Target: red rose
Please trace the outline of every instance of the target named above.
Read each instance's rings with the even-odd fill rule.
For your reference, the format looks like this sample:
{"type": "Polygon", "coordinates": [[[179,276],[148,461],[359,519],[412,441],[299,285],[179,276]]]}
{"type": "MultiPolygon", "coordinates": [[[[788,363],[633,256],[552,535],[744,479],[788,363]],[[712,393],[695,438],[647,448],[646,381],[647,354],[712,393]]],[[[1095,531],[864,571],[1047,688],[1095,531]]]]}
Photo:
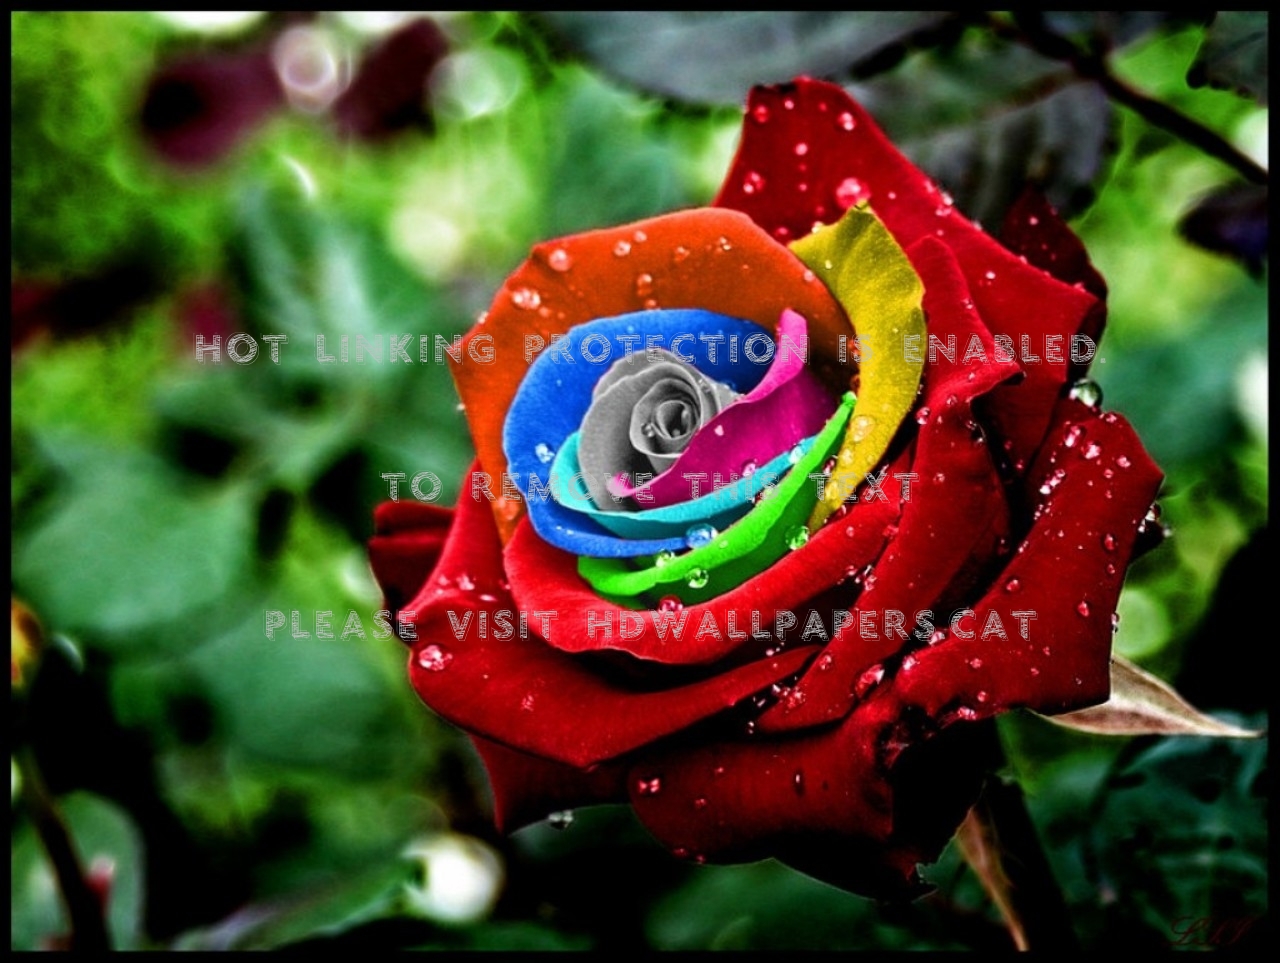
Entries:
{"type": "MultiPolygon", "coordinates": [[[[1099,335],[1105,290],[1077,241],[1048,208],[1029,200],[1013,213],[1003,246],[964,217],[837,86],[808,80],[752,91],[741,148],[715,206],[542,244],[512,276],[469,338],[491,350],[496,364],[465,356],[454,372],[493,501],[468,484],[454,513],[405,501],[380,506],[370,556],[390,603],[412,614],[410,677],[423,700],[472,736],[491,774],[499,825],[508,829],[574,805],[629,800],[646,826],[679,856],[724,861],[770,855],[861,892],[903,892],[956,828],[977,787],[965,752],[938,753],[980,720],[1019,706],[1053,714],[1107,699],[1112,615],[1139,527],[1162,479],[1127,422],[1068,390],[1085,369],[1068,358],[1072,335],[1099,335]],[[700,309],[776,332],[785,308],[804,319],[812,352],[809,375],[837,400],[850,387],[859,397],[822,469],[834,477],[788,547],[774,552],[790,502],[750,536],[754,572],[703,547],[747,520],[688,544],[720,568],[691,568],[683,556],[583,559],[552,543],[579,537],[571,525],[534,519],[500,480],[536,431],[581,418],[582,386],[557,393],[525,356],[527,335],[546,341],[620,315],[639,332],[664,309],[700,309]],[[689,617],[682,637],[661,629],[675,612],[689,617]],[[690,588],[670,595],[666,573],[677,572],[690,588]],[[853,336],[870,349],[856,368],[853,336]]],[[[631,466],[651,434],[678,446],[705,439],[739,393],[724,395],[662,357],[662,371],[628,389],[656,411],[609,456],[631,466]]]]}

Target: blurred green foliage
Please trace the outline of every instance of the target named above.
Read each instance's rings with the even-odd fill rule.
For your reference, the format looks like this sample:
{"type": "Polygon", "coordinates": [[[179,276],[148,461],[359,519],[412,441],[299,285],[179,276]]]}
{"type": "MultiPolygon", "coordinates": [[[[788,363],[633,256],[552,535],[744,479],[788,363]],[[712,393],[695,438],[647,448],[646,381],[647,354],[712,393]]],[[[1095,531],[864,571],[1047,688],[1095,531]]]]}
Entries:
{"type": "MultiPolygon", "coordinates": [[[[152,14],[12,14],[12,284],[64,283],[137,260],[160,280],[118,325],[98,327],[85,305],[67,331],[50,322],[12,356],[13,587],[55,640],[23,705],[24,728],[86,861],[111,860],[110,922],[119,946],[265,947],[291,944],[439,948],[1000,948],[998,918],[953,850],[925,874],[939,890],[910,908],[877,907],[772,863],[711,869],[675,863],[621,810],[583,814],[564,832],[542,825],[499,839],[489,826],[484,775],[464,738],[424,710],[405,681],[398,642],[315,638],[314,611],[355,612],[368,631],[381,600],[363,557],[373,506],[387,496],[381,472],[436,472],[451,503],[472,450],[444,365],[317,365],[315,334],[461,334],[534,241],[709,201],[734,149],[739,111],[653,100],[575,58],[547,22],[515,14],[452,15],[443,22],[453,48],[431,85],[434,127],[374,145],[340,140],[322,116],[283,109],[209,168],[175,173],[143,141],[138,116],[154,68],[177,55],[266,42],[290,23],[268,15],[214,41],[152,14]],[[506,878],[495,908],[462,920],[424,917],[407,895],[425,883],[405,851],[413,840],[454,831],[481,838],[500,855],[506,878]],[[194,361],[193,297],[214,289],[230,332],[287,334],[280,364],[216,365],[194,361]],[[310,638],[266,637],[264,611],[299,612],[310,638]]],[[[1267,290],[1232,262],[1189,245],[1174,228],[1194,199],[1233,180],[1222,165],[1117,107],[1109,161],[1100,155],[1075,225],[1110,286],[1111,322],[1093,371],[1111,406],[1130,418],[1168,476],[1162,504],[1174,537],[1135,565],[1121,603],[1117,649],[1169,678],[1202,647],[1255,645],[1245,613],[1226,613],[1222,573],[1236,552],[1262,544],[1267,518],[1267,290]]],[[[1260,747],[1108,741],[1064,732],[1034,719],[1001,723],[1012,771],[1022,779],[1084,940],[1159,945],[1178,916],[1255,915],[1265,910],[1260,747]]],[[[982,71],[987,42],[973,34],[947,53],[917,52],[868,86],[868,101],[925,167],[941,142],[921,118],[955,118],[957,98],[998,106],[1014,78],[982,71]]],[[[1246,98],[1185,83],[1206,28],[1154,21],[1113,59],[1122,76],[1249,149],[1265,148],[1266,114],[1246,98]]],[[[49,868],[16,801],[12,847],[13,947],[40,947],[66,932],[49,868]]],[[[1257,711],[1235,670],[1204,690],[1202,708],[1257,711]]],[[[348,58],[373,42],[355,19],[317,21],[348,58]]],[[[1009,149],[988,130],[974,151],[1009,149]]]]}

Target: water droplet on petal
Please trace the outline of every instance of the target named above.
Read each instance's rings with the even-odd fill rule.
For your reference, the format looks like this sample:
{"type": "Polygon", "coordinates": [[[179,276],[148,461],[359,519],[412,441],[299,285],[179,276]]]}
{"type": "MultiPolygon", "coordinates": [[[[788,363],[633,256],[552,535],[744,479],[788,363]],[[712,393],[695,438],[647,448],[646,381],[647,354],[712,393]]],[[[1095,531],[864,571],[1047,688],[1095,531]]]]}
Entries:
{"type": "Polygon", "coordinates": [[[1021,587],[1020,579],[1012,578],[1006,582],[1004,587],[1006,592],[1013,593],[1019,591],[1021,587]]]}
{"type": "Polygon", "coordinates": [[[661,568],[669,564],[677,558],[676,553],[671,550],[663,550],[656,555],[654,559],[654,568],[661,568]]]}
{"type": "Polygon", "coordinates": [[[662,612],[671,613],[678,612],[683,609],[683,603],[679,598],[673,595],[669,595],[661,598],[658,604],[658,610],[662,612]]]}
{"type": "Polygon", "coordinates": [[[652,275],[647,273],[643,273],[638,275],[635,281],[635,293],[637,297],[643,298],[647,298],[653,291],[654,280],[652,275]]]}
{"type": "Polygon", "coordinates": [[[970,668],[976,670],[981,668],[983,664],[983,659],[976,657],[967,660],[967,663],[970,668]]]}
{"type": "Polygon", "coordinates": [[[569,270],[572,266],[573,261],[571,256],[568,252],[561,248],[555,248],[548,256],[547,260],[550,267],[559,272],[564,272],[569,270]]]}
{"type": "Polygon", "coordinates": [[[661,792],[662,785],[660,776],[654,776],[648,779],[643,778],[637,779],[637,790],[639,795],[646,796],[656,795],[661,792]]]}
{"type": "Polygon", "coordinates": [[[703,523],[690,527],[686,532],[685,540],[688,547],[694,549],[710,544],[718,534],[717,530],[709,524],[703,523]]]}
{"type": "Polygon", "coordinates": [[[1101,447],[1096,443],[1090,442],[1082,451],[1082,457],[1086,460],[1093,460],[1099,457],[1102,451],[1101,447]]]}
{"type": "Polygon", "coordinates": [[[1075,607],[1080,616],[1084,617],[1088,617],[1090,613],[1090,606],[1086,600],[1083,600],[1075,607]]]}
{"type": "Polygon", "coordinates": [[[1086,377],[1075,382],[1069,390],[1068,395],[1070,399],[1079,401],[1089,407],[1096,408],[1101,405],[1103,397],[1101,387],[1095,382],[1086,377]]]}
{"type": "Polygon", "coordinates": [[[748,460],[742,467],[741,474],[744,478],[752,476],[758,467],[754,460],[748,460]]]}
{"type": "Polygon", "coordinates": [[[546,443],[539,442],[535,447],[534,451],[537,458],[542,464],[548,464],[552,462],[554,458],[554,452],[546,443]]]}
{"type": "Polygon", "coordinates": [[[980,703],[986,703],[989,698],[989,694],[985,691],[980,690],[975,693],[975,700],[980,703]]]}
{"type": "Polygon", "coordinates": [[[471,591],[475,589],[475,583],[468,574],[463,573],[458,576],[456,580],[456,585],[459,590],[466,591],[471,591]]]}
{"type": "Polygon", "coordinates": [[[851,429],[851,439],[855,442],[860,442],[866,438],[875,427],[875,419],[867,415],[860,415],[855,417],[851,429]]]}
{"type": "Polygon", "coordinates": [[[762,103],[756,105],[751,111],[752,119],[761,124],[767,123],[770,117],[770,111],[767,105],[762,103]]]}
{"type": "Polygon", "coordinates": [[[743,192],[750,195],[762,191],[765,185],[765,181],[762,175],[754,171],[750,171],[744,177],[742,187],[743,192]]]}
{"type": "Polygon", "coordinates": [[[510,295],[512,303],[518,308],[522,310],[532,310],[538,308],[542,302],[540,294],[534,289],[527,287],[519,287],[512,291],[510,295]]]}
{"type": "Polygon", "coordinates": [[[855,684],[854,695],[859,698],[863,697],[873,688],[883,680],[885,673],[883,665],[877,664],[864,671],[859,677],[855,684]]]}
{"type": "Polygon", "coordinates": [[[852,113],[846,111],[839,114],[837,118],[837,123],[840,128],[846,131],[851,131],[855,129],[856,125],[856,119],[852,113]]]}
{"type": "Polygon", "coordinates": [[[616,257],[623,257],[628,255],[631,250],[631,243],[625,240],[620,240],[614,245],[613,252],[616,257]]]}
{"type": "Polygon", "coordinates": [[[797,795],[803,795],[805,790],[803,772],[800,770],[796,770],[793,776],[793,788],[797,795]]]}
{"type": "Polygon", "coordinates": [[[917,424],[922,426],[926,424],[931,414],[931,410],[927,405],[918,410],[915,416],[915,420],[917,424]]]}
{"type": "Polygon", "coordinates": [[[706,586],[709,580],[709,574],[706,569],[696,568],[687,573],[687,584],[690,589],[700,589],[706,586]]]}
{"type": "Polygon", "coordinates": [[[1116,466],[1122,469],[1126,469],[1131,466],[1131,462],[1129,458],[1123,455],[1116,457],[1116,466]]]}
{"type": "Polygon", "coordinates": [[[842,210],[847,210],[859,203],[869,200],[871,196],[869,189],[856,178],[850,177],[841,181],[835,190],[835,200],[842,210]]]}
{"type": "Polygon", "coordinates": [[[829,653],[824,653],[816,660],[815,665],[819,671],[829,671],[834,663],[834,656],[829,653]]]}
{"type": "Polygon", "coordinates": [[[946,637],[945,631],[937,628],[930,636],[928,640],[928,645],[936,645],[942,642],[946,637]]]}
{"type": "Polygon", "coordinates": [[[422,648],[418,653],[417,660],[419,666],[427,671],[436,672],[444,671],[453,660],[453,655],[438,645],[431,644],[422,648]]]}
{"type": "Polygon", "coordinates": [[[796,526],[787,532],[786,545],[792,550],[797,550],[803,547],[809,541],[809,532],[806,526],[802,524],[796,526]]]}
{"type": "Polygon", "coordinates": [[[547,822],[553,829],[562,830],[566,829],[574,822],[575,816],[573,810],[562,810],[550,813],[547,817],[547,822]]]}
{"type": "Polygon", "coordinates": [[[682,262],[690,256],[690,249],[680,244],[672,250],[672,262],[678,264],[682,262]]]}
{"type": "Polygon", "coordinates": [[[809,150],[808,144],[804,142],[797,142],[794,147],[794,152],[796,156],[805,156],[809,150]]]}
{"type": "Polygon", "coordinates": [[[1117,543],[1114,535],[1108,533],[1103,535],[1102,543],[1105,550],[1109,552],[1114,552],[1116,549],[1117,543]]]}
{"type": "Polygon", "coordinates": [[[1066,430],[1063,440],[1064,445],[1069,448],[1074,447],[1084,431],[1083,427],[1079,425],[1072,425],[1066,430]]]}

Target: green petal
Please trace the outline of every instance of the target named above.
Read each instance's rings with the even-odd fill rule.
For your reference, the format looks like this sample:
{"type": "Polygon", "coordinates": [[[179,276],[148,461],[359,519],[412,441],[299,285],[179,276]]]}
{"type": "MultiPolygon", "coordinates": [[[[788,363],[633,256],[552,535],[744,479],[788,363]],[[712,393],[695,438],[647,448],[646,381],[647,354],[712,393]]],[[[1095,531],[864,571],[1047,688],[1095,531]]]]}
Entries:
{"type": "Polygon", "coordinates": [[[805,521],[817,500],[814,481],[807,476],[820,470],[838,448],[855,405],[853,393],[848,393],[809,449],[774,488],[773,494],[761,500],[749,513],[706,546],[686,552],[662,564],[634,570],[625,560],[583,557],[579,559],[579,574],[601,595],[621,605],[633,604],[644,609],[661,596],[674,595],[686,604],[699,603],[733,589],[767,568],[808,536],[805,521]]]}
{"type": "Polygon", "coordinates": [[[851,422],[837,458],[837,467],[808,520],[810,531],[819,527],[840,505],[882,458],[901,422],[914,403],[923,367],[926,327],[922,306],[923,286],[906,255],[881,221],[861,204],[849,210],[839,222],[791,243],[790,248],[827,286],[845,310],[865,354],[860,366],[858,414],[851,422]],[[914,360],[908,360],[908,345],[914,345],[914,360]]]}

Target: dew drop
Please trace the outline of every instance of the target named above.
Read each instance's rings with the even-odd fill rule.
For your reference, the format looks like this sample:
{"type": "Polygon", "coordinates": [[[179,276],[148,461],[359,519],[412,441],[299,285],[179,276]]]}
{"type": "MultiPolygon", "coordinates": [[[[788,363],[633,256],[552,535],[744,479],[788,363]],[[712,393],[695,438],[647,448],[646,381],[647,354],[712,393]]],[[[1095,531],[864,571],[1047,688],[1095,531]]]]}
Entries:
{"type": "Polygon", "coordinates": [[[660,776],[654,776],[648,779],[643,778],[637,779],[637,790],[639,795],[644,796],[652,796],[660,793],[662,786],[660,776]]]}
{"type": "Polygon", "coordinates": [[[1116,458],[1116,466],[1122,469],[1128,469],[1131,465],[1131,461],[1127,456],[1121,455],[1116,458]]]}
{"type": "Polygon", "coordinates": [[[842,210],[847,210],[857,204],[869,200],[871,196],[869,189],[856,178],[850,177],[841,181],[835,190],[835,200],[842,210]]]}
{"type": "Polygon", "coordinates": [[[1015,578],[1010,578],[1005,584],[1004,588],[1006,592],[1011,593],[1019,591],[1021,587],[1020,579],[1015,578]]]}
{"type": "Polygon", "coordinates": [[[706,569],[696,568],[687,573],[687,584],[690,589],[700,589],[706,586],[709,580],[709,574],[706,569]]]}
{"type": "Polygon", "coordinates": [[[846,131],[851,131],[855,129],[856,125],[856,120],[851,112],[846,111],[839,114],[837,118],[837,123],[840,128],[846,131]]]}
{"type": "Polygon", "coordinates": [[[418,665],[427,671],[436,672],[444,671],[453,660],[453,655],[438,645],[431,644],[422,648],[419,652],[417,658],[418,665]]]}
{"type": "Polygon", "coordinates": [[[616,257],[623,257],[628,255],[631,250],[631,243],[625,240],[620,240],[614,245],[613,252],[616,257]]]}
{"type": "Polygon", "coordinates": [[[816,660],[815,665],[819,671],[829,671],[834,663],[834,656],[829,653],[824,653],[816,660]]]}
{"type": "Polygon", "coordinates": [[[661,568],[673,562],[677,557],[675,552],[669,549],[658,552],[654,559],[654,568],[661,568]]]}
{"type": "Polygon", "coordinates": [[[983,659],[975,657],[967,660],[967,665],[972,669],[976,670],[981,668],[983,664],[983,659]]]}
{"type": "Polygon", "coordinates": [[[634,288],[636,296],[642,298],[646,298],[653,293],[654,280],[652,275],[647,273],[642,273],[636,277],[634,288]]]}
{"type": "Polygon", "coordinates": [[[741,473],[742,477],[746,478],[752,476],[757,468],[757,463],[753,460],[749,460],[742,466],[741,473]]]}
{"type": "Polygon", "coordinates": [[[547,822],[553,829],[560,830],[566,829],[574,822],[575,816],[573,810],[562,810],[550,813],[547,817],[547,822]]]}
{"type": "Polygon", "coordinates": [[[673,248],[671,260],[675,264],[679,264],[688,258],[690,254],[690,249],[682,245],[673,248]]]}
{"type": "Polygon", "coordinates": [[[767,105],[762,103],[756,105],[751,111],[752,118],[759,124],[764,124],[768,122],[770,118],[770,111],[767,105]]]}
{"type": "Polygon", "coordinates": [[[989,698],[989,694],[985,691],[980,690],[975,693],[975,700],[980,703],[986,703],[989,698]]]}
{"type": "Polygon", "coordinates": [[[534,451],[537,458],[542,464],[550,464],[554,458],[554,451],[546,444],[540,441],[535,447],[534,451]]]}
{"type": "Polygon", "coordinates": [[[537,308],[541,305],[542,301],[540,294],[534,289],[527,287],[519,287],[512,291],[510,295],[512,303],[518,308],[522,310],[533,310],[537,308]]]}
{"type": "Polygon", "coordinates": [[[473,591],[476,587],[475,583],[468,574],[464,573],[458,576],[456,580],[456,585],[459,590],[464,591],[473,591]]]}
{"type": "Polygon", "coordinates": [[[661,598],[658,604],[658,610],[664,612],[671,613],[678,612],[683,609],[683,603],[679,598],[673,595],[669,595],[661,598]]]}
{"type": "Polygon", "coordinates": [[[946,634],[944,630],[936,629],[930,636],[927,643],[932,646],[941,643],[946,638],[946,634]]]}
{"type": "Polygon", "coordinates": [[[799,770],[796,770],[793,776],[793,786],[794,790],[797,795],[803,795],[805,790],[803,771],[799,770]]]}
{"type": "Polygon", "coordinates": [[[706,808],[708,801],[705,797],[698,797],[693,800],[694,808],[700,810],[706,808]]]}
{"type": "Polygon", "coordinates": [[[762,175],[754,171],[749,171],[744,177],[742,185],[743,192],[749,195],[762,191],[765,185],[765,181],[762,175]]]}
{"type": "Polygon", "coordinates": [[[860,699],[883,680],[885,672],[883,665],[877,664],[867,669],[860,675],[855,684],[854,695],[860,699]]]}
{"type": "Polygon", "coordinates": [[[717,245],[720,250],[724,252],[728,252],[732,250],[732,244],[728,238],[724,236],[720,236],[717,241],[717,245]]]}
{"type": "Polygon", "coordinates": [[[803,547],[809,541],[809,533],[807,527],[803,524],[793,527],[787,534],[786,543],[790,550],[797,550],[803,547]]]}
{"type": "Polygon", "coordinates": [[[1102,451],[1101,447],[1097,443],[1091,442],[1082,450],[1082,457],[1086,460],[1093,460],[1099,457],[1102,451]]]}
{"type": "Polygon", "coordinates": [[[1117,545],[1114,535],[1108,533],[1103,535],[1102,543],[1105,550],[1109,552],[1115,552],[1117,545]]]}
{"type": "Polygon", "coordinates": [[[931,410],[927,405],[918,410],[915,416],[915,420],[917,424],[922,426],[926,424],[931,414],[931,410]]]}
{"type": "Polygon", "coordinates": [[[1087,601],[1082,600],[1076,607],[1078,614],[1083,617],[1088,617],[1090,613],[1090,607],[1087,601]]]}
{"type": "Polygon", "coordinates": [[[1078,401],[1091,408],[1096,408],[1101,405],[1103,398],[1101,387],[1091,379],[1084,378],[1075,382],[1069,390],[1068,395],[1070,399],[1078,401]]]}
{"type": "Polygon", "coordinates": [[[1063,440],[1063,444],[1068,448],[1073,448],[1085,430],[1079,425],[1072,425],[1066,430],[1063,440]]]}
{"type": "Polygon", "coordinates": [[[875,426],[875,419],[868,415],[860,415],[854,418],[851,433],[851,439],[855,442],[861,442],[871,433],[875,426]]]}
{"type": "Polygon", "coordinates": [[[700,548],[709,544],[715,539],[718,534],[717,530],[711,525],[704,523],[692,526],[686,531],[685,540],[688,547],[692,549],[700,548]]]}
{"type": "Polygon", "coordinates": [[[561,248],[555,248],[548,256],[547,260],[550,267],[554,270],[560,272],[568,271],[572,267],[573,261],[568,252],[561,248]]]}
{"type": "Polygon", "coordinates": [[[795,445],[788,454],[788,462],[791,466],[797,464],[803,457],[805,453],[805,448],[801,445],[795,445]]]}

